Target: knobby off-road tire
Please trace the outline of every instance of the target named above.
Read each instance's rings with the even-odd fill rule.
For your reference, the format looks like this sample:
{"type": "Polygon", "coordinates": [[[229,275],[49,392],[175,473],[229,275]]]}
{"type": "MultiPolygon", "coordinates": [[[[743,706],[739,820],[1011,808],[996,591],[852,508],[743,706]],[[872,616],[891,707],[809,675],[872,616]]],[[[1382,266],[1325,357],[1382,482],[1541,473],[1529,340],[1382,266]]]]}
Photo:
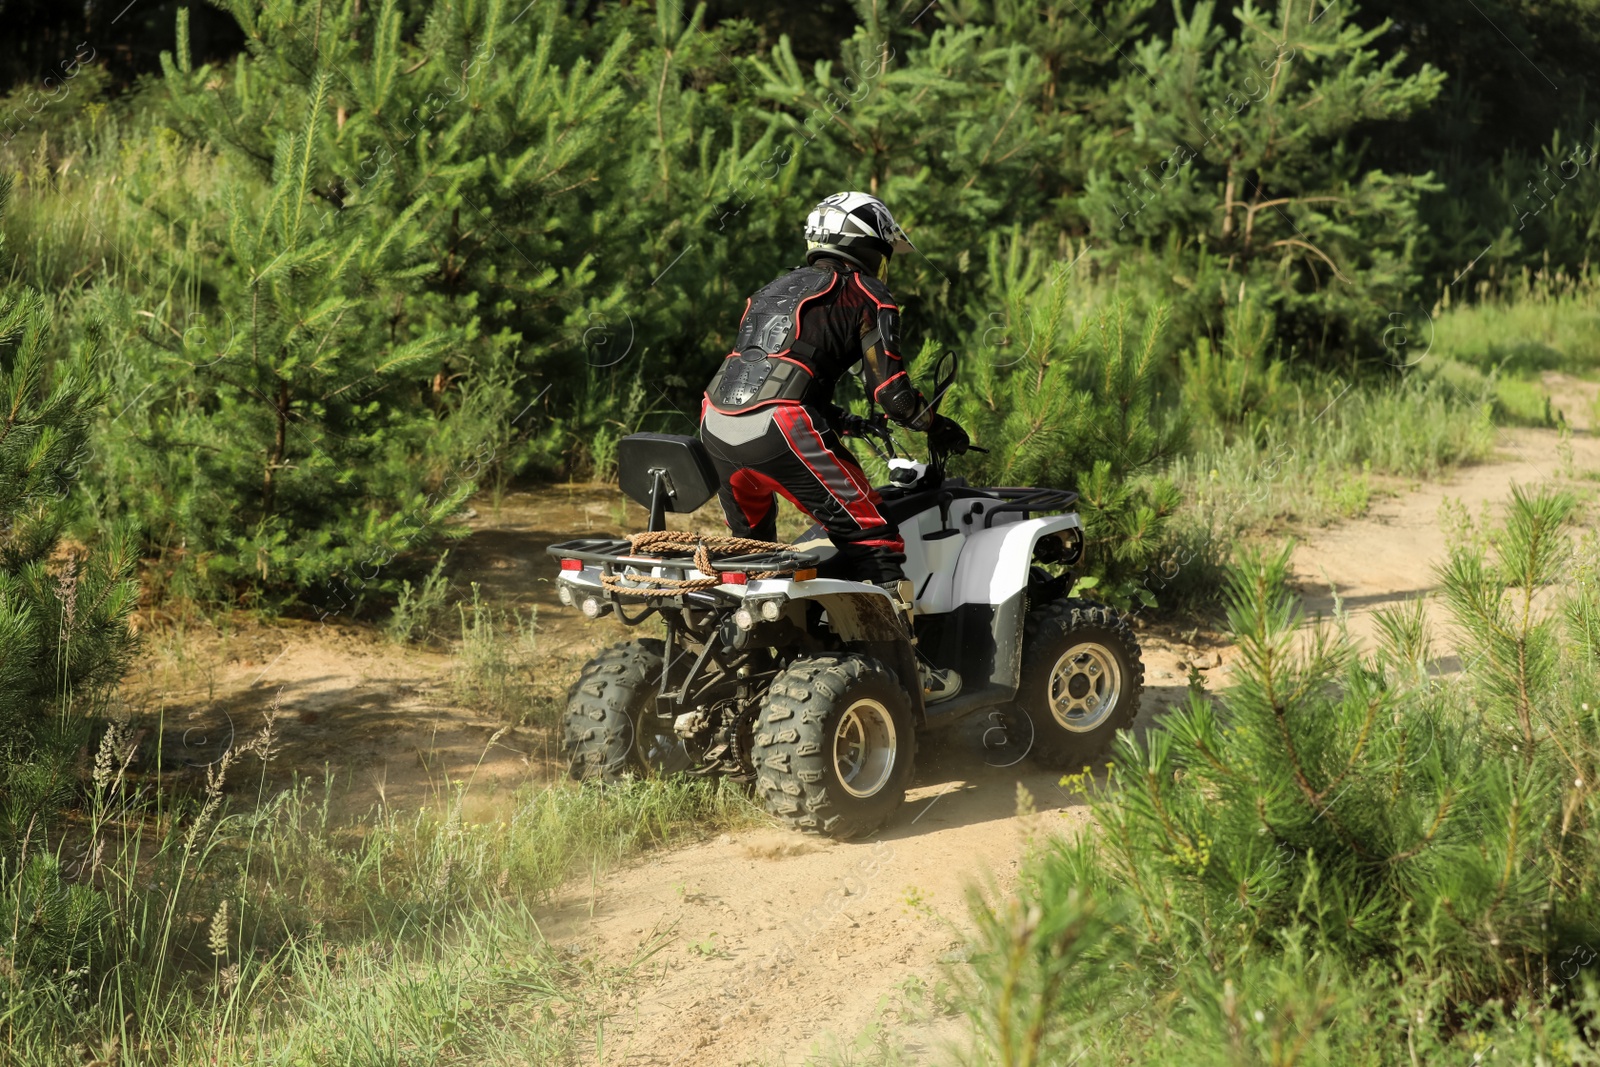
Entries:
{"type": "Polygon", "coordinates": [[[843,839],[859,837],[880,828],[901,805],[913,771],[915,738],[909,698],[892,670],[875,659],[860,655],[827,655],[796,662],[773,681],[762,707],[755,732],[752,754],[757,773],[756,792],[769,812],[793,828],[843,839]]]}
{"type": "Polygon", "coordinates": [[[1145,679],[1140,647],[1128,621],[1115,610],[1088,600],[1056,600],[1030,613],[1026,621],[1022,676],[1014,713],[1026,717],[1028,723],[1018,723],[1025,732],[1031,728],[1032,754],[1037,763],[1047,768],[1078,770],[1106,751],[1119,730],[1129,728],[1137,714],[1145,679]]]}
{"type": "Polygon", "coordinates": [[[681,740],[656,721],[652,706],[663,666],[664,642],[648,639],[619,644],[598,654],[586,666],[569,692],[564,727],[563,750],[568,759],[572,779],[616,782],[630,777],[667,776],[686,770],[693,764],[681,740]]]}

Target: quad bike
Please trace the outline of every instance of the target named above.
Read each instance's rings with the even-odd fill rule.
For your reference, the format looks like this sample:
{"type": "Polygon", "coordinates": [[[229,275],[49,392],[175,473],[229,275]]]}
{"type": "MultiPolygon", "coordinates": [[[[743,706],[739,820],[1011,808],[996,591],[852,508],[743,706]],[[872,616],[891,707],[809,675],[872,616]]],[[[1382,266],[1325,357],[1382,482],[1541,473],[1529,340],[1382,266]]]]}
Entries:
{"type": "MultiPolygon", "coordinates": [[[[550,546],[559,561],[558,596],[593,620],[612,614],[631,627],[659,614],[667,636],[619,643],[590,660],[569,693],[563,741],[573,778],[615,780],[639,774],[721,775],[750,784],[770,813],[793,827],[846,839],[878,830],[898,808],[911,781],[917,734],[987,711],[1000,727],[1004,744],[1050,768],[1079,768],[1099,755],[1137,713],[1145,673],[1132,627],[1112,608],[1067,596],[1085,545],[1072,491],[1039,488],[975,488],[946,473],[948,457],[934,453],[926,465],[899,456],[883,417],[855,422],[854,435],[886,444],[892,475],[878,510],[902,533],[914,606],[910,612],[880,585],[827,576],[833,548],[816,526],[795,547],[665,532],[665,512],[690,513],[714,496],[718,483],[709,457],[695,437],[644,433],[622,438],[617,451],[622,489],[650,511],[649,532],[626,539],[587,537],[550,546]],[[950,699],[925,705],[917,659],[959,672],[964,687],[950,699]]],[[[955,379],[952,364],[934,403],[955,379]]]]}

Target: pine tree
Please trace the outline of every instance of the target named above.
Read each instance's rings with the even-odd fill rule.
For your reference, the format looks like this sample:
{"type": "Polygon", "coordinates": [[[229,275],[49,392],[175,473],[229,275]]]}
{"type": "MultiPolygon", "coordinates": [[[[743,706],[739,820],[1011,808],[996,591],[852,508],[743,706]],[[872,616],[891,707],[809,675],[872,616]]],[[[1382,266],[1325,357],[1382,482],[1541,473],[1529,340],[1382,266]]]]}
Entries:
{"type": "MultiPolygon", "coordinates": [[[[1572,562],[1571,538],[1561,529],[1575,504],[1563,493],[1516,492],[1503,527],[1456,549],[1439,576],[1464,655],[1465,678],[1443,687],[1430,677],[1426,613],[1419,604],[1380,612],[1380,649],[1364,656],[1343,630],[1323,623],[1306,633],[1300,608],[1287,590],[1288,554],[1248,554],[1227,583],[1228,619],[1239,652],[1231,686],[1215,701],[1197,696],[1145,739],[1127,743],[1117,760],[1121,796],[1106,795],[1101,807],[1109,883],[1133,886],[1151,945],[1198,945],[1203,954],[1224,958],[1242,940],[1275,947],[1295,928],[1307,948],[1337,956],[1357,971],[1370,960],[1422,962],[1451,997],[1465,1001],[1538,988],[1552,962],[1595,936],[1595,829],[1587,804],[1600,747],[1588,649],[1561,649],[1561,612],[1538,608],[1535,600],[1572,562]]],[[[1581,591],[1566,605],[1569,618],[1587,618],[1581,591]]]]}
{"type": "Polygon", "coordinates": [[[391,308],[430,267],[419,254],[426,234],[413,222],[428,204],[421,196],[392,216],[315,212],[313,187],[326,115],[327,77],[317,78],[304,105],[301,127],[277,139],[270,185],[239,176],[226,183],[218,200],[156,200],[146,205],[183,221],[184,240],[208,248],[205,282],[232,321],[203,360],[151,332],[137,351],[136,376],[146,383],[137,416],[126,412],[109,429],[105,464],[110,511],[126,507],[143,521],[149,539],[189,558],[203,589],[251,586],[294,593],[338,579],[338,588],[398,581],[384,570],[396,556],[435,537],[473,486],[463,479],[430,492],[411,459],[423,451],[423,433],[405,379],[422,375],[459,334],[443,326],[397,322],[391,308]]]}
{"type": "Polygon", "coordinates": [[[415,30],[394,0],[366,10],[308,0],[275,0],[261,7],[242,2],[229,6],[254,43],[252,58],[228,71],[194,67],[177,55],[166,70],[178,126],[185,136],[216,145],[265,176],[276,142],[303,111],[315,73],[328,74],[327,107],[311,189],[320,214],[359,213],[387,223],[424,196],[429,206],[412,219],[433,266],[399,304],[407,320],[436,320],[458,326],[463,340],[439,353],[424,401],[432,412],[447,412],[492,380],[505,395],[496,416],[505,421],[537,399],[535,420],[553,431],[545,440],[522,441],[510,464],[584,465],[590,440],[615,410],[630,377],[645,372],[654,396],[667,389],[676,405],[688,399],[671,384],[682,365],[713,367],[735,325],[744,277],[769,275],[787,260],[783,248],[748,237],[750,223],[770,226],[780,189],[769,180],[767,122],[739,113],[744,75],[729,60],[752,36],[746,24],[707,28],[702,7],[604,5],[586,22],[551,4],[534,7],[496,2],[433,8],[415,30]]]}
{"type": "MultiPolygon", "coordinates": [[[[128,621],[137,601],[131,548],[119,539],[92,550],[63,546],[62,535],[75,503],[73,492],[103,392],[92,381],[93,346],[86,346],[71,365],[46,367],[48,325],[41,295],[24,289],[0,293],[0,540],[0,853],[7,853],[32,822],[46,828],[72,786],[64,763],[82,742],[87,719],[121,675],[133,642],[128,621]]],[[[9,194],[10,180],[0,180],[0,218],[9,194]]]]}
{"type": "Polygon", "coordinates": [[[1427,173],[1389,174],[1369,166],[1358,132],[1402,120],[1427,107],[1440,90],[1443,75],[1429,66],[1404,74],[1404,53],[1380,56],[1375,45],[1386,27],[1365,30],[1352,21],[1346,5],[1302,5],[1284,0],[1272,11],[1247,3],[1237,11],[1239,31],[1230,34],[1206,1],[1183,13],[1169,39],[1154,38],[1141,44],[1119,87],[1121,120],[1132,127],[1115,158],[1092,176],[1085,203],[1097,236],[1122,247],[1122,266],[1155,259],[1185,291],[1180,331],[1216,323],[1245,287],[1277,315],[1284,338],[1322,353],[1372,340],[1384,316],[1420,279],[1415,246],[1424,233],[1416,207],[1421,194],[1435,187],[1427,173]]]}
{"type": "Polygon", "coordinates": [[[1568,1002],[1580,1021],[1592,1010],[1600,846],[1593,799],[1600,762],[1600,683],[1587,635],[1600,626],[1592,594],[1600,547],[1589,537],[1576,553],[1564,526],[1575,506],[1569,495],[1541,490],[1515,492],[1502,527],[1471,532],[1438,575],[1459,643],[1464,672],[1456,678],[1437,675],[1425,606],[1420,601],[1379,612],[1379,648],[1364,653],[1335,620],[1310,626],[1287,587],[1289,551],[1248,553],[1230,573],[1225,596],[1237,654],[1228,687],[1214,697],[1201,690],[1143,736],[1124,739],[1103,786],[1084,773],[1062,783],[1088,790],[1099,830],[1046,845],[1025,870],[1018,893],[974,902],[980,935],[973,967],[985,983],[968,1001],[998,1062],[1241,1062],[1301,1049],[1311,1060],[1327,1026],[1356,1022],[1345,1048],[1387,1017],[1406,1035],[1375,1048],[1372,1063],[1447,1062],[1429,1048],[1461,1058],[1528,1027],[1530,1015],[1570,1032],[1556,1010],[1568,1002]],[[1576,644],[1562,647],[1562,615],[1576,644]],[[1551,588],[1576,573],[1577,589],[1551,588]]]}
{"type": "Polygon", "coordinates": [[[1124,605],[1134,600],[1153,604],[1150,577],[1164,552],[1171,550],[1166,523],[1180,503],[1175,488],[1158,474],[1162,464],[1176,454],[1187,434],[1184,423],[1156,409],[1166,311],[1159,307],[1139,324],[1126,302],[1092,310],[1075,307],[1067,272],[1057,269],[1041,284],[1033,271],[1000,260],[997,242],[991,246],[990,274],[1002,280],[1011,321],[1032,325],[1011,343],[970,351],[963,365],[962,388],[949,393],[945,411],[963,424],[988,453],[972,453],[958,461],[960,474],[980,484],[1061,486],[1078,490],[1088,545],[1087,565],[1102,597],[1124,605]]]}

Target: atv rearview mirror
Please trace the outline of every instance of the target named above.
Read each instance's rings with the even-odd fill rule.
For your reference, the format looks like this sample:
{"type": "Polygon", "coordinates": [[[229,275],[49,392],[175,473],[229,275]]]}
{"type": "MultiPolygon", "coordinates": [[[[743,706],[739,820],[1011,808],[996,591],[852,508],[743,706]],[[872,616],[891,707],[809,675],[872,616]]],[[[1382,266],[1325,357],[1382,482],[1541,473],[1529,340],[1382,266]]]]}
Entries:
{"type": "Polygon", "coordinates": [[[700,441],[692,436],[657,433],[639,433],[623,437],[618,443],[617,459],[620,485],[624,493],[650,512],[649,531],[665,529],[665,512],[691,513],[717,493],[719,481],[709,455],[700,441]]]}
{"type": "Polygon", "coordinates": [[[930,405],[934,410],[938,409],[943,397],[955,380],[957,372],[957,358],[954,352],[946,350],[938,359],[934,365],[934,379],[937,384],[930,405]]]}

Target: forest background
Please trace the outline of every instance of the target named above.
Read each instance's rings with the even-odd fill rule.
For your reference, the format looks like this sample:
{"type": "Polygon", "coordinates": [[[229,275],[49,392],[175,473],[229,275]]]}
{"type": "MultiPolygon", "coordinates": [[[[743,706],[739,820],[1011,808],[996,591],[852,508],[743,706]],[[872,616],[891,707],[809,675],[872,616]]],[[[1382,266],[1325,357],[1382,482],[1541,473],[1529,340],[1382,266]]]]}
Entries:
{"type": "MultiPolygon", "coordinates": [[[[61,1032],[110,1034],[128,1002],[106,994],[107,960],[137,961],[140,1025],[181,1045],[193,1020],[173,1005],[177,888],[159,906],[60,863],[60,851],[120,781],[104,707],[136,646],[127,622],[138,608],[380,622],[408,607],[475,495],[548,480],[613,480],[617,439],[637,430],[692,431],[700,389],[730,344],[744,296],[800,260],[803,215],[824,194],[860,187],[887,201],[920,250],[892,264],[915,374],[954,350],[963,372],[947,408],[990,453],[965,460],[969,479],[1077,487],[1095,551],[1088,594],[1137,611],[1212,611],[1240,538],[1359,513],[1394,480],[1428,477],[1488,454],[1496,425],[1566,426],[1542,382],[1600,368],[1594,251],[1600,232],[1600,2],[1207,3],[826,0],[789,11],[767,5],[469,0],[229,0],[214,7],[0,0],[3,281],[0,367],[9,407],[0,428],[0,719],[7,731],[1,840],[10,913],[38,915],[36,938],[15,922],[0,972],[93,975],[99,992],[52,984],[29,1009],[40,1057],[61,1032]],[[73,761],[87,745],[108,762],[86,786],[73,761]]],[[[177,806],[163,825],[183,871],[210,809],[177,806]]],[[[590,798],[557,790],[537,802],[550,819],[590,798]]],[[[1273,604],[1235,593],[1241,633],[1273,604]]],[[[1444,999],[1439,1033],[1461,1025],[1459,1002],[1444,999]]],[[[440,904],[439,929],[481,901],[440,904]]],[[[1461,994],[1511,988],[1502,974],[1461,994]]]]}
{"type": "Polygon", "coordinates": [[[744,295],[800,260],[799,222],[817,198],[842,188],[867,188],[891,204],[921,249],[893,266],[912,357],[958,351],[968,369],[955,413],[996,456],[970,476],[1083,484],[1103,540],[1137,576],[1152,564],[1177,497],[1155,484],[1129,494],[1122,484],[1194,449],[1211,427],[1260,439],[1336,379],[1422,386],[1543,419],[1536,401],[1481,382],[1567,359],[1546,337],[1446,337],[1442,348],[1478,376],[1430,362],[1441,313],[1537,286],[1546,297],[1586,280],[1600,207],[1592,120],[1596,11],[1575,3],[1464,14],[1453,5],[1239,7],[1118,2],[1079,12],[1072,4],[818,5],[792,24],[759,8],[475,3],[350,5],[311,1],[196,9],[142,5],[65,20],[54,7],[7,4],[7,20],[35,77],[4,100],[3,155],[17,182],[5,224],[11,283],[46,295],[51,367],[96,351],[90,375],[108,390],[84,472],[90,529],[129,529],[163,593],[304,612],[354,610],[393,595],[477,486],[528,478],[611,478],[617,438],[636,429],[689,430],[703,382],[729,345],[744,295]],[[1163,321],[1144,355],[1123,337],[1163,321]],[[1116,323],[1111,350],[1098,340],[1100,319],[1116,323]]]}

